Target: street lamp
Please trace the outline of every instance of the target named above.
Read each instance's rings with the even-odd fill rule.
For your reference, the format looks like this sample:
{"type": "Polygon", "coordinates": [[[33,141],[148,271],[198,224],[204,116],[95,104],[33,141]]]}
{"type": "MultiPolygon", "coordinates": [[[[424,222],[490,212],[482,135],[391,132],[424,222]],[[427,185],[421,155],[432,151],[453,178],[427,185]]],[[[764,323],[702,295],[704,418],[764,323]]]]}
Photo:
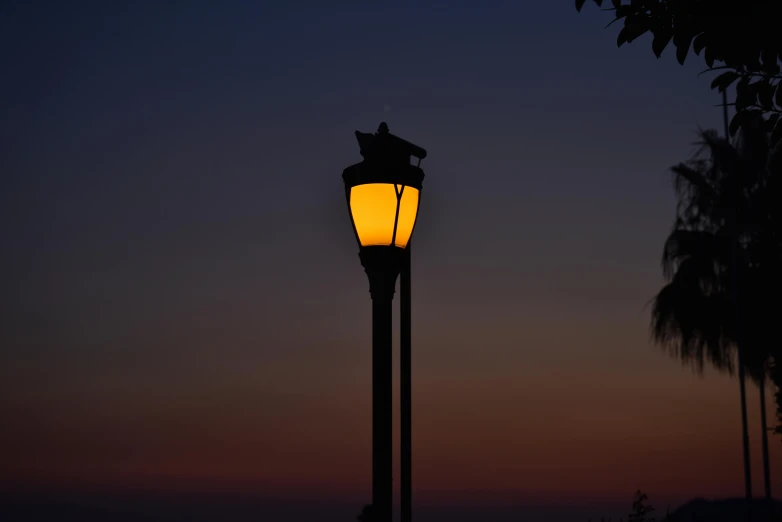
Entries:
{"type": "Polygon", "coordinates": [[[382,122],[376,134],[356,132],[363,161],[342,171],[351,222],[359,245],[359,256],[369,280],[372,308],[372,511],[378,522],[390,522],[392,514],[392,304],[397,276],[407,260],[405,250],[410,241],[415,226],[424,175],[419,162],[427,155],[425,150],[389,133],[388,126],[382,122]],[[418,165],[411,164],[411,157],[418,157],[418,165]]]}

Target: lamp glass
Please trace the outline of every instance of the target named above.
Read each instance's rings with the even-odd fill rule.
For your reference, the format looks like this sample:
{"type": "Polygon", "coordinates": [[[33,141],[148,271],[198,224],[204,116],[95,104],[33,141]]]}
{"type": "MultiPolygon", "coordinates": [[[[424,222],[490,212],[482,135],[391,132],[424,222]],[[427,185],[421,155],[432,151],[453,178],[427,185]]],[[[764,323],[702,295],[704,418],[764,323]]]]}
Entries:
{"type": "Polygon", "coordinates": [[[413,187],[382,183],[371,183],[353,186],[350,191],[350,209],[352,218],[361,246],[394,246],[405,248],[411,236],[415,223],[418,209],[419,191],[413,187]],[[396,236],[393,235],[396,223],[396,236]]]}

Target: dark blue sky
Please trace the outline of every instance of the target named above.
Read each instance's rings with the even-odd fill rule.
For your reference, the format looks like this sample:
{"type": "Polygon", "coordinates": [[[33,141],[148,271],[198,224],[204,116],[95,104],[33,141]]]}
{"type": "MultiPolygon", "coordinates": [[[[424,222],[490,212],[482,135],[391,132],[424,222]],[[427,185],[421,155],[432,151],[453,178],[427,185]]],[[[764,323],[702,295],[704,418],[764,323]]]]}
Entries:
{"type": "Polygon", "coordinates": [[[719,100],[698,57],[681,68],[669,50],[657,61],[646,38],[617,50],[609,16],[590,5],[579,15],[571,2],[419,2],[3,2],[0,6],[0,157],[3,184],[0,193],[0,345],[0,406],[6,419],[3,485],[70,489],[235,490],[361,503],[369,480],[369,296],[345,208],[341,170],[360,159],[353,130],[373,131],[386,120],[392,132],[427,149],[426,180],[414,245],[415,459],[416,498],[446,505],[454,497],[500,509],[505,501],[629,502],[637,484],[664,501],[741,494],[738,395],[734,381],[714,375],[699,381],[648,344],[648,303],[661,283],[658,258],[675,209],[668,167],[689,157],[697,128],[720,126],[719,100]],[[579,443],[566,436],[573,421],[583,425],[579,443]]]}

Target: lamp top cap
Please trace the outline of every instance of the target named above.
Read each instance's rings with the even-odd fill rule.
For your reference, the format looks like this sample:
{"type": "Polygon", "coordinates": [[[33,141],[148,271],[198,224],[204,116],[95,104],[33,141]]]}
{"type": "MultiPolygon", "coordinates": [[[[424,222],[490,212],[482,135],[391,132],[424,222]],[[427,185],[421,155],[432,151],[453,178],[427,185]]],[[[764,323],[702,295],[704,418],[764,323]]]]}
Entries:
{"type": "Polygon", "coordinates": [[[410,157],[413,156],[420,160],[426,157],[426,150],[403,139],[390,133],[389,128],[386,122],[382,122],[379,126],[378,130],[375,134],[355,132],[361,150],[361,154],[365,159],[369,156],[377,156],[378,154],[410,157]]]}

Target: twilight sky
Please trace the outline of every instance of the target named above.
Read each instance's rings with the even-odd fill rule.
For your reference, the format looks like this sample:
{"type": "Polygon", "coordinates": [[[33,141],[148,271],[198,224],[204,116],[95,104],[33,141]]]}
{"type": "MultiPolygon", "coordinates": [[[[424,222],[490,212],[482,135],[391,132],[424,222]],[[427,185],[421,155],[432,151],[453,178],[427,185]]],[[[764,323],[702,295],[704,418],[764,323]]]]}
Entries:
{"type": "MultiPolygon", "coordinates": [[[[12,0],[0,4],[0,171],[0,289],[0,488],[14,498],[18,491],[247,495],[279,510],[275,522],[300,522],[302,505],[324,505],[317,520],[349,520],[370,497],[370,299],[344,203],[341,169],[360,160],[353,130],[372,132],[385,120],[393,133],[428,149],[413,263],[414,433],[414,495],[422,510],[473,507],[496,516],[561,517],[566,505],[580,519],[627,511],[636,488],[643,488],[660,509],[695,496],[739,496],[743,492],[738,384],[710,371],[701,379],[648,343],[649,301],[662,282],[658,258],[673,217],[674,201],[668,167],[690,155],[697,127],[720,126],[719,99],[699,58],[680,68],[669,51],[658,62],[645,39],[618,50],[608,16],[590,5],[579,16],[571,2],[425,1],[402,3],[358,2],[49,2],[12,0]]],[[[758,390],[748,389],[755,494],[762,493],[758,390]]],[[[772,438],[772,476],[780,476],[782,446],[772,438]]]]}

